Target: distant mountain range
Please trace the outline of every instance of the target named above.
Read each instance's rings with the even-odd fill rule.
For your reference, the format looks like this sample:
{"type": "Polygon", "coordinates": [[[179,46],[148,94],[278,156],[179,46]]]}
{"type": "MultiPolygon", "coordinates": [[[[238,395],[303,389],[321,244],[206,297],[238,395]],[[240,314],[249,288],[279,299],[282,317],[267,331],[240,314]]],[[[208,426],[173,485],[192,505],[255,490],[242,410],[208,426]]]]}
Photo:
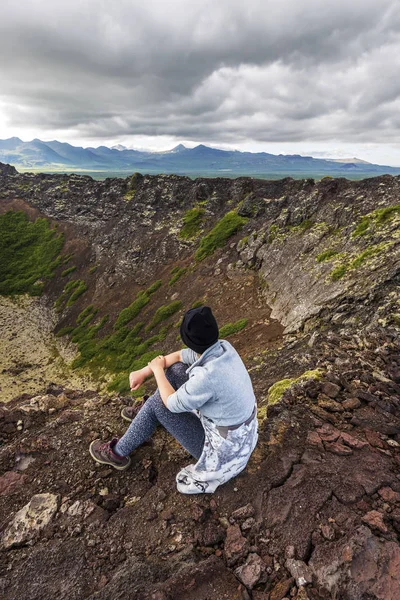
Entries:
{"type": "Polygon", "coordinates": [[[185,174],[191,176],[209,175],[230,177],[244,175],[254,176],[271,175],[325,175],[353,177],[358,176],[369,176],[383,174],[400,174],[400,168],[372,164],[356,158],[346,159],[318,159],[308,156],[230,151],[212,148],[201,144],[193,148],[187,148],[181,144],[166,152],[151,152],[129,149],[119,144],[111,148],[104,146],[84,148],[56,141],[44,142],[38,138],[26,143],[15,137],[4,140],[0,140],[0,162],[13,164],[17,169],[25,171],[72,172],[130,173],[137,171],[144,174],[167,173],[185,174]]]}

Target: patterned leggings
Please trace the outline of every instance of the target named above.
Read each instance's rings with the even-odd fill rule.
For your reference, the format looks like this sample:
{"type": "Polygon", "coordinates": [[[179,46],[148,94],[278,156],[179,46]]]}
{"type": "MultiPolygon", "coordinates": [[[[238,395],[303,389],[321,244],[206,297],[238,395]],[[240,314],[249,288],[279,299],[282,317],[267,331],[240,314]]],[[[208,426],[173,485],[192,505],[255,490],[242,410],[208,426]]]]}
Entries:
{"type": "MultiPolygon", "coordinates": [[[[190,412],[180,413],[172,413],[164,406],[158,388],[147,400],[131,423],[124,436],[120,439],[115,447],[115,452],[121,456],[127,456],[150,437],[159,423],[197,460],[200,458],[204,446],[205,434],[203,426],[196,414],[190,412]]],[[[188,380],[186,372],[188,365],[178,362],[169,367],[165,373],[167,379],[172,386],[176,390],[188,380]]]]}

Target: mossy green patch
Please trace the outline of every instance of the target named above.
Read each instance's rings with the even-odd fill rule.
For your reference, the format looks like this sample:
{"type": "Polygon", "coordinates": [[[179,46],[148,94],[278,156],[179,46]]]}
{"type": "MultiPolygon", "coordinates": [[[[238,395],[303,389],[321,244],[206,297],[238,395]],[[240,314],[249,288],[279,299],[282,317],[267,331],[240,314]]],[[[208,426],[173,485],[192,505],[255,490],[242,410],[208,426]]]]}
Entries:
{"type": "Polygon", "coordinates": [[[378,229],[393,219],[395,216],[400,214],[400,204],[381,208],[379,208],[361,217],[352,234],[353,238],[366,235],[376,229],[378,229]]]}
{"type": "Polygon", "coordinates": [[[238,251],[240,251],[247,245],[249,238],[248,234],[247,236],[246,236],[240,240],[237,247],[238,251]]]}
{"type": "Polygon", "coordinates": [[[146,327],[146,331],[150,331],[152,329],[163,320],[167,319],[181,309],[182,305],[182,301],[176,300],[167,305],[162,306],[157,309],[153,318],[149,325],[146,327]]]}
{"type": "Polygon", "coordinates": [[[45,281],[52,278],[55,270],[61,263],[62,259],[59,255],[64,243],[63,235],[50,228],[50,222],[43,218],[39,218],[31,223],[24,212],[8,211],[0,216],[0,294],[7,295],[27,293],[31,295],[41,295],[45,281]]]}
{"type": "Polygon", "coordinates": [[[73,253],[68,253],[70,254],[65,255],[62,259],[63,264],[67,264],[72,258],[73,257],[73,253]]]}
{"type": "Polygon", "coordinates": [[[344,264],[339,264],[331,271],[330,276],[330,277],[332,281],[336,281],[342,278],[347,271],[348,269],[348,265],[344,264]]]}
{"type": "Polygon", "coordinates": [[[198,300],[194,302],[191,306],[191,308],[197,308],[206,304],[206,299],[204,298],[199,300],[198,300]]]}
{"type": "Polygon", "coordinates": [[[248,322],[248,319],[244,318],[232,323],[228,323],[223,326],[219,329],[219,337],[221,338],[225,338],[238,332],[245,328],[248,322]]]}
{"type": "Polygon", "coordinates": [[[268,239],[268,243],[272,243],[277,237],[280,230],[279,226],[275,224],[272,224],[269,228],[268,239]]]}
{"type": "Polygon", "coordinates": [[[334,249],[329,249],[317,255],[316,260],[318,263],[324,262],[330,259],[338,254],[338,251],[334,249]]]}
{"type": "Polygon", "coordinates": [[[285,391],[295,383],[305,381],[311,379],[320,379],[324,371],[320,369],[316,369],[314,370],[310,370],[305,372],[297,378],[287,378],[276,382],[269,388],[266,406],[261,406],[258,410],[258,418],[261,420],[266,417],[267,407],[278,403],[281,399],[285,391]]]}
{"type": "Polygon", "coordinates": [[[91,267],[88,272],[90,273],[88,274],[92,274],[95,273],[98,267],[97,266],[96,264],[95,266],[91,267]]]}
{"type": "Polygon", "coordinates": [[[171,286],[187,272],[187,267],[181,267],[183,268],[176,267],[170,271],[172,276],[168,283],[169,286],[171,286]]]}
{"type": "Polygon", "coordinates": [[[87,287],[83,280],[71,280],[66,284],[62,293],[59,298],[55,301],[54,306],[59,313],[65,306],[70,306],[86,291],[87,287]]]}
{"type": "Polygon", "coordinates": [[[242,217],[237,214],[236,211],[230,211],[224,215],[207,235],[203,237],[195,254],[196,260],[201,261],[213,253],[216,249],[225,245],[228,239],[243,227],[248,220],[248,218],[242,217]]]}
{"type": "Polygon", "coordinates": [[[300,224],[292,226],[289,227],[289,231],[292,233],[302,233],[312,228],[315,224],[312,220],[308,219],[304,219],[300,224]]]}
{"type": "Polygon", "coordinates": [[[94,316],[98,311],[99,310],[93,306],[95,305],[91,304],[82,311],[78,316],[76,320],[77,323],[80,324],[90,315],[94,316]]]}
{"type": "Polygon", "coordinates": [[[71,267],[64,270],[61,274],[62,277],[66,277],[67,276],[76,270],[76,266],[71,266],[71,267]]]}
{"type": "Polygon", "coordinates": [[[179,237],[183,239],[192,239],[197,236],[202,225],[204,220],[204,216],[206,212],[204,208],[194,207],[186,212],[183,218],[183,225],[179,234],[179,237]]]}
{"type": "Polygon", "coordinates": [[[132,200],[136,192],[136,190],[134,189],[132,189],[130,190],[124,194],[124,198],[127,202],[128,201],[132,200]]]}
{"type": "Polygon", "coordinates": [[[71,306],[87,289],[86,283],[82,280],[78,280],[78,284],[69,298],[66,305],[71,306]]]}
{"type": "Polygon", "coordinates": [[[268,405],[273,405],[279,402],[281,399],[285,390],[291,386],[296,380],[294,379],[284,379],[275,383],[269,388],[268,395],[268,405]]]}
{"type": "Polygon", "coordinates": [[[332,281],[336,281],[342,278],[348,270],[353,270],[359,267],[370,258],[379,254],[392,245],[389,243],[381,242],[383,243],[369,246],[358,255],[351,259],[346,262],[336,265],[334,269],[330,272],[330,277],[332,281]]]}
{"type": "Polygon", "coordinates": [[[349,267],[350,269],[354,269],[360,266],[369,258],[378,254],[388,245],[384,243],[370,246],[363,251],[350,262],[349,267]]]}
{"type": "Polygon", "coordinates": [[[150,296],[157,291],[162,284],[162,280],[158,280],[152,284],[146,290],[138,292],[138,293],[134,301],[126,308],[121,311],[114,325],[114,329],[119,329],[127,324],[137,317],[141,311],[143,307],[147,305],[150,301],[150,296]]]}

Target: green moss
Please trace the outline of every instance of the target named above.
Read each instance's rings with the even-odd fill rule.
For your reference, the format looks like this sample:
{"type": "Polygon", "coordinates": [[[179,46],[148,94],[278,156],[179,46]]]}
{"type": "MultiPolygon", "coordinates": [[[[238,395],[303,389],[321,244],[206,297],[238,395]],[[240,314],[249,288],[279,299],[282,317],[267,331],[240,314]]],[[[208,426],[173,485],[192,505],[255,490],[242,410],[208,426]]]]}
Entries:
{"type": "Polygon", "coordinates": [[[42,293],[45,281],[53,277],[54,271],[61,261],[59,255],[64,243],[63,235],[50,228],[50,222],[40,217],[31,223],[24,212],[8,211],[0,216],[0,294],[6,295],[27,293],[33,295],[38,295],[42,293]]]}
{"type": "Polygon", "coordinates": [[[141,311],[150,301],[150,296],[157,291],[162,284],[162,280],[157,280],[145,290],[138,292],[135,300],[126,308],[122,310],[117,319],[114,325],[114,329],[119,329],[127,324],[137,317],[141,311]]]}
{"type": "Polygon", "coordinates": [[[221,327],[219,331],[219,337],[221,338],[225,338],[238,332],[245,328],[248,322],[248,319],[244,318],[232,323],[228,323],[221,327]]]}
{"type": "Polygon", "coordinates": [[[369,246],[362,252],[351,260],[344,263],[339,264],[331,271],[330,276],[331,280],[336,281],[342,278],[347,271],[352,270],[357,268],[370,258],[382,252],[386,248],[392,245],[387,243],[382,242],[382,243],[374,245],[369,246]]]}
{"type": "Polygon", "coordinates": [[[295,381],[295,379],[284,379],[275,383],[269,388],[268,395],[268,406],[278,403],[281,399],[285,390],[291,386],[295,381]]]}
{"type": "Polygon", "coordinates": [[[298,232],[302,233],[313,227],[315,224],[314,222],[308,219],[304,219],[299,225],[291,226],[290,225],[289,229],[292,233],[296,233],[298,232]]]}
{"type": "Polygon", "coordinates": [[[373,212],[374,218],[378,224],[382,224],[387,222],[391,220],[394,216],[400,214],[400,204],[396,205],[383,208],[377,209],[373,212]]]}
{"type": "Polygon", "coordinates": [[[201,261],[211,254],[218,248],[224,246],[228,239],[243,227],[249,218],[241,217],[234,211],[231,211],[226,213],[214,227],[201,241],[198,249],[195,254],[196,260],[201,261]]]}
{"type": "Polygon", "coordinates": [[[134,189],[132,189],[130,190],[124,194],[124,198],[127,202],[128,201],[132,200],[136,192],[136,190],[134,189]]]}
{"type": "Polygon", "coordinates": [[[69,298],[66,304],[67,306],[71,306],[87,289],[86,283],[82,280],[78,280],[77,282],[78,284],[69,298]]]}
{"type": "Polygon", "coordinates": [[[65,292],[68,293],[80,286],[80,280],[71,280],[71,281],[67,283],[64,289],[65,292]]]}
{"type": "Polygon", "coordinates": [[[352,238],[359,236],[365,235],[367,232],[369,228],[371,222],[370,218],[363,216],[365,217],[362,217],[356,228],[352,234],[352,238]]]}
{"type": "Polygon", "coordinates": [[[197,236],[202,225],[204,220],[204,216],[206,211],[202,208],[194,207],[186,212],[183,218],[183,226],[178,236],[183,239],[191,239],[197,236]]]}
{"type": "Polygon", "coordinates": [[[119,329],[127,324],[131,321],[137,316],[138,316],[144,306],[146,306],[150,301],[150,296],[144,292],[139,292],[137,295],[135,300],[126,308],[121,311],[114,325],[114,329],[119,329]]]}
{"type": "Polygon", "coordinates": [[[56,337],[61,337],[71,333],[74,329],[74,327],[72,326],[67,326],[62,328],[57,332],[56,337]]]}
{"type": "Polygon", "coordinates": [[[362,216],[353,233],[352,232],[352,237],[362,236],[368,234],[371,228],[375,228],[377,229],[381,227],[386,223],[392,220],[395,216],[400,214],[400,204],[397,205],[379,208],[366,215],[362,216]]]}
{"type": "Polygon", "coordinates": [[[342,278],[347,271],[349,267],[345,264],[340,264],[333,269],[330,274],[330,277],[332,281],[336,281],[342,278]]]}
{"type": "Polygon", "coordinates": [[[73,257],[73,253],[72,253],[65,255],[63,258],[63,264],[67,264],[72,258],[73,257]]]}
{"type": "Polygon", "coordinates": [[[369,258],[378,254],[384,249],[386,245],[385,243],[374,245],[367,248],[350,262],[349,267],[350,269],[354,269],[360,266],[369,258]]]}
{"type": "Polygon", "coordinates": [[[273,405],[279,402],[284,394],[285,390],[295,383],[312,379],[320,380],[323,373],[322,369],[316,369],[314,370],[310,370],[305,372],[297,378],[285,379],[279,381],[275,383],[269,388],[268,393],[267,405],[273,405]]]}
{"type": "Polygon", "coordinates": [[[98,267],[96,266],[98,265],[91,267],[88,272],[90,273],[88,274],[92,274],[95,273],[98,267]]]}
{"type": "Polygon", "coordinates": [[[200,299],[202,300],[195,301],[191,306],[191,308],[197,308],[206,304],[206,300],[204,299],[200,299]]]}
{"type": "Polygon", "coordinates": [[[182,305],[182,301],[176,300],[167,305],[162,306],[157,309],[155,314],[150,324],[146,327],[146,331],[149,331],[155,327],[159,323],[163,320],[167,319],[181,309],[182,305]]]}
{"type": "Polygon", "coordinates": [[[329,249],[317,255],[316,259],[318,263],[324,262],[328,260],[334,256],[338,254],[338,251],[333,249],[329,249]]]}
{"type": "Polygon", "coordinates": [[[146,289],[146,293],[150,295],[154,293],[160,288],[162,284],[162,280],[157,280],[146,289]]]}
{"type": "MultiPolygon", "coordinates": [[[[123,374],[119,375],[112,380],[108,387],[108,391],[115,391],[121,394],[126,394],[130,392],[129,380],[129,376],[128,372],[123,374]]],[[[146,366],[152,360],[160,353],[157,351],[152,351],[144,354],[139,358],[131,363],[129,371],[139,370],[146,366]]]]}
{"type": "Polygon", "coordinates": [[[274,239],[276,239],[277,236],[279,232],[279,226],[275,224],[272,224],[269,229],[268,238],[268,243],[272,243],[274,239]]]}
{"type": "Polygon", "coordinates": [[[93,315],[93,316],[99,311],[91,304],[82,311],[78,316],[76,320],[78,324],[82,323],[89,315],[93,315]]]}
{"type": "MultiPolygon", "coordinates": [[[[238,245],[238,249],[239,251],[243,249],[244,247],[248,242],[249,236],[247,235],[239,241],[238,245]]],[[[255,235],[254,238],[255,239],[256,239],[255,235]]]]}
{"type": "Polygon", "coordinates": [[[64,270],[61,274],[62,277],[64,277],[68,275],[76,270],[76,266],[73,266],[69,268],[64,270]]]}
{"type": "Polygon", "coordinates": [[[185,267],[181,268],[176,268],[171,271],[172,276],[173,275],[171,279],[169,280],[168,285],[171,286],[181,277],[187,272],[187,268],[185,267]]]}

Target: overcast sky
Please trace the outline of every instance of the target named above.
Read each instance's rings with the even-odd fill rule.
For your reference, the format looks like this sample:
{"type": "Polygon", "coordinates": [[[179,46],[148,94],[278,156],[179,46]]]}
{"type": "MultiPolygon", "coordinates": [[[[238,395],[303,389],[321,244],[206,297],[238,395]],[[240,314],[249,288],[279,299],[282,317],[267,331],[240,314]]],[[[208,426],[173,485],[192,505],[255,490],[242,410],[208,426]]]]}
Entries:
{"type": "Polygon", "coordinates": [[[132,147],[166,149],[182,141],[190,146],[202,143],[223,148],[340,157],[354,156],[382,164],[400,165],[400,0],[79,0],[2,0],[0,22],[0,139],[17,136],[26,141],[36,137],[46,140],[56,139],[84,146],[123,144],[132,147]]]}

